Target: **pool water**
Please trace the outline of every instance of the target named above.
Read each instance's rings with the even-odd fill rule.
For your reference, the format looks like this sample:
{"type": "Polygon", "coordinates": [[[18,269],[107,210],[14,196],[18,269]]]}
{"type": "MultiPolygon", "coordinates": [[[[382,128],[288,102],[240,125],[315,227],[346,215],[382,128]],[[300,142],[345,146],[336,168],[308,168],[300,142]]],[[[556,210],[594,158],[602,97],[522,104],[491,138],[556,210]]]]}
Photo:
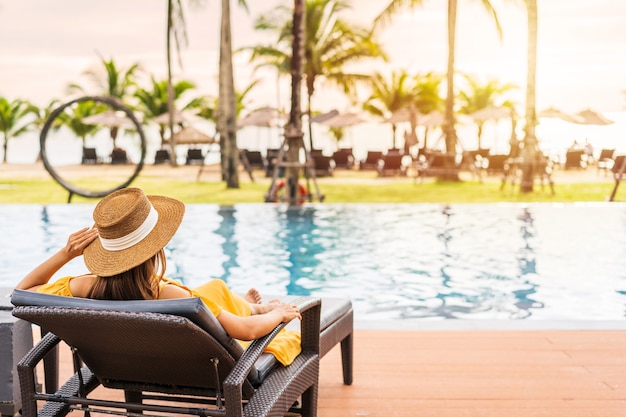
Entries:
{"type": "MultiPolygon", "coordinates": [[[[351,297],[354,304],[356,321],[363,324],[381,322],[398,324],[440,322],[451,319],[525,321],[548,320],[552,321],[591,320],[626,322],[626,205],[619,203],[592,204],[459,204],[450,206],[437,204],[315,204],[297,208],[268,204],[247,204],[225,207],[207,204],[189,205],[181,228],[167,248],[168,275],[194,287],[212,277],[223,278],[234,290],[242,292],[253,286],[265,294],[283,294],[351,297]]],[[[13,286],[33,267],[63,245],[71,232],[91,224],[92,204],[72,205],[6,205],[0,207],[0,286],[13,286]]],[[[81,259],[75,259],[56,275],[82,274],[85,270],[81,259]]]]}

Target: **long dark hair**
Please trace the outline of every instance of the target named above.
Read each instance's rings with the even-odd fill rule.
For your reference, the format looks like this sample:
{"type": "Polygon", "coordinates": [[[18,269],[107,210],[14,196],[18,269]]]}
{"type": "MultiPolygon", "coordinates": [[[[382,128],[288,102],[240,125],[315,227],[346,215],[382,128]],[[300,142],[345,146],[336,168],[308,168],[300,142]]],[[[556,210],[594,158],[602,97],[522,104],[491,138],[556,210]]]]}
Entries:
{"type": "Polygon", "coordinates": [[[159,292],[159,284],[162,278],[166,268],[166,260],[164,251],[162,248],[158,253],[143,263],[129,270],[113,276],[107,277],[97,277],[87,296],[87,298],[113,300],[129,300],[154,299],[158,298],[159,292]]]}

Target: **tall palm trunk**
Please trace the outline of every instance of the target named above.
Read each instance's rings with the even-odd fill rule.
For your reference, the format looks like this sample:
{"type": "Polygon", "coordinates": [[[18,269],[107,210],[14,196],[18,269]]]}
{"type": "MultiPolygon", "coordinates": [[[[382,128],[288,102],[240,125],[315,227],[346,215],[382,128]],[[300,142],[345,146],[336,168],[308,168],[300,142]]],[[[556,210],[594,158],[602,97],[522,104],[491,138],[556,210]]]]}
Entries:
{"type": "Polygon", "coordinates": [[[238,173],[239,155],[237,144],[237,129],[236,104],[232,58],[231,20],[230,15],[230,0],[222,0],[219,69],[219,82],[217,126],[220,137],[221,151],[222,177],[228,188],[239,188],[239,177],[238,173]]]}
{"type": "MultiPolygon", "coordinates": [[[[447,72],[447,92],[445,104],[445,112],[444,131],[446,151],[449,157],[446,158],[446,161],[454,166],[454,155],[456,150],[457,138],[455,127],[454,104],[454,87],[455,57],[456,22],[457,8],[457,0],[448,0],[448,49],[447,72]]],[[[450,167],[451,169],[445,172],[444,179],[456,181],[459,181],[458,173],[450,167]]]]}
{"type": "Polygon", "coordinates": [[[314,90],[312,86],[309,86],[309,81],[307,78],[307,95],[308,117],[308,123],[309,141],[310,149],[312,150],[314,145],[313,144],[313,139],[312,124],[313,124],[311,120],[312,114],[312,98],[314,90]]]}
{"type": "MultiPolygon", "coordinates": [[[[303,136],[301,116],[301,86],[303,67],[304,31],[304,13],[305,11],[304,0],[294,0],[294,5],[292,29],[293,41],[291,63],[290,67],[291,75],[291,103],[289,120],[285,128],[285,136],[288,147],[286,158],[288,162],[298,162],[300,148],[303,143],[303,136]]],[[[297,197],[299,171],[299,167],[289,167],[286,171],[288,198],[289,205],[294,205],[299,203],[297,197]]]]}
{"type": "Polygon", "coordinates": [[[9,135],[6,131],[4,135],[3,148],[3,159],[2,161],[5,165],[7,162],[8,146],[9,136],[9,135]]]}
{"type": "Polygon", "coordinates": [[[170,134],[169,138],[170,150],[171,155],[170,162],[172,166],[177,166],[175,147],[175,141],[173,132],[174,120],[174,95],[172,79],[171,50],[171,43],[172,31],[174,30],[173,15],[173,0],[168,0],[167,20],[168,18],[167,27],[166,51],[167,59],[167,104],[169,116],[168,122],[168,126],[170,134]]]}
{"type": "Polygon", "coordinates": [[[536,76],[537,54],[538,19],[537,4],[537,0],[526,0],[528,25],[527,75],[526,100],[526,121],[523,153],[522,176],[520,187],[520,192],[528,193],[533,191],[534,171],[537,160],[537,141],[535,133],[535,128],[537,124],[536,105],[536,76]]]}

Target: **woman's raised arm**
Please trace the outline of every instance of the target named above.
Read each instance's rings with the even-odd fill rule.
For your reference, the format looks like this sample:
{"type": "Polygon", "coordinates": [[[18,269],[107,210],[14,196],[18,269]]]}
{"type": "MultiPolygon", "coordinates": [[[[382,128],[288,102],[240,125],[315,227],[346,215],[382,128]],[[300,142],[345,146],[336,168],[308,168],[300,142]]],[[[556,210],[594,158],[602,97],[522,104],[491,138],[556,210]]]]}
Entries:
{"type": "Polygon", "coordinates": [[[63,266],[74,258],[82,255],[84,250],[98,235],[98,231],[94,228],[88,228],[86,227],[70,235],[66,245],[41,264],[34,269],[28,274],[16,285],[16,289],[35,291],[39,286],[46,284],[55,273],[63,266]]]}

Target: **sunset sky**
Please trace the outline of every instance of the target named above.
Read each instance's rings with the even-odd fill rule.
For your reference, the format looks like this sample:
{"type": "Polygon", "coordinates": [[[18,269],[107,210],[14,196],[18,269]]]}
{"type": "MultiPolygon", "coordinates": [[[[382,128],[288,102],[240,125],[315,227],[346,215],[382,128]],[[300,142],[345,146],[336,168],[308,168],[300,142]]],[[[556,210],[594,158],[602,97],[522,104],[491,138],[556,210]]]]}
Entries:
{"type": "MultiPolygon", "coordinates": [[[[98,62],[97,52],[123,66],[137,61],[159,78],[164,77],[166,2],[153,0],[66,0],[59,2],[40,0],[0,1],[0,95],[10,98],[24,98],[45,106],[52,98],[64,98],[67,82],[85,82],[80,73],[98,62]]],[[[539,40],[537,109],[554,106],[573,113],[588,107],[605,112],[625,111],[626,105],[626,5],[625,0],[539,0],[539,40]]],[[[515,98],[523,104],[526,73],[526,14],[523,8],[501,0],[492,0],[500,15],[504,36],[502,43],[498,38],[495,28],[478,1],[459,0],[457,70],[485,80],[497,79],[504,83],[511,82],[521,87],[515,98]]],[[[400,15],[379,35],[391,58],[390,64],[371,63],[362,65],[362,71],[406,69],[412,72],[444,71],[446,63],[446,1],[424,0],[424,6],[400,15]]],[[[176,76],[195,81],[203,93],[216,95],[217,53],[219,30],[219,1],[208,0],[202,9],[186,9],[190,44],[183,52],[183,68],[175,68],[176,76]]],[[[253,76],[245,58],[236,60],[237,88],[243,88],[254,76],[265,80],[253,97],[253,106],[287,104],[288,92],[285,83],[277,90],[276,75],[268,70],[253,76]]],[[[275,0],[249,1],[251,13],[247,14],[232,1],[233,38],[236,48],[273,40],[253,33],[252,20],[281,2],[275,0]]],[[[353,9],[346,19],[368,27],[386,2],[379,0],[352,0],[353,9]]],[[[329,87],[321,84],[314,105],[320,112],[337,106],[336,93],[329,87]]]]}

